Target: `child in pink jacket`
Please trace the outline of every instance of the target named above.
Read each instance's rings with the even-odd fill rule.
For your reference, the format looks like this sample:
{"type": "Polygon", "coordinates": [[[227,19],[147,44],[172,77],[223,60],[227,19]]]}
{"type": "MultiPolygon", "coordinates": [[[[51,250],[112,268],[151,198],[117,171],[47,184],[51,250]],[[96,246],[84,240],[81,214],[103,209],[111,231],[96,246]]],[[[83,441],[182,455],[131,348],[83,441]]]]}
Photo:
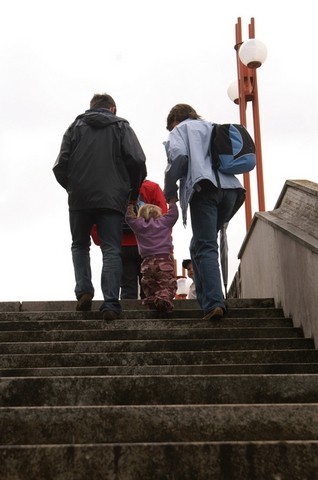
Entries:
{"type": "Polygon", "coordinates": [[[133,206],[129,204],[126,215],[126,221],[134,233],[137,239],[139,250],[142,260],[141,270],[142,278],[141,282],[145,297],[143,303],[151,308],[155,307],[161,316],[167,316],[173,309],[173,298],[175,297],[177,286],[173,253],[172,233],[172,229],[178,218],[179,213],[175,201],[169,202],[169,209],[166,214],[162,214],[161,208],[155,205],[149,204],[145,204],[140,207],[138,213],[137,217],[134,211],[133,206]]]}

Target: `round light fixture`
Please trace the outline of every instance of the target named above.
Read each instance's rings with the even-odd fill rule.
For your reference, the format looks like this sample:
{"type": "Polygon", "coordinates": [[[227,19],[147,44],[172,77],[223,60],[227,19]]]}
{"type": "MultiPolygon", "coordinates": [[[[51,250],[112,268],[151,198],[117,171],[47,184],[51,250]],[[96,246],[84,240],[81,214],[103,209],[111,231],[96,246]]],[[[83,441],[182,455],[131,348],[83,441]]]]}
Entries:
{"type": "Polygon", "coordinates": [[[233,80],[229,86],[227,90],[227,93],[229,97],[234,103],[238,104],[239,100],[239,93],[238,86],[238,82],[237,80],[233,80]]]}
{"type": "Polygon", "coordinates": [[[250,68],[257,68],[261,66],[264,62],[267,56],[267,48],[264,43],[259,40],[255,39],[249,39],[242,44],[239,50],[239,57],[243,64],[250,68]]]}

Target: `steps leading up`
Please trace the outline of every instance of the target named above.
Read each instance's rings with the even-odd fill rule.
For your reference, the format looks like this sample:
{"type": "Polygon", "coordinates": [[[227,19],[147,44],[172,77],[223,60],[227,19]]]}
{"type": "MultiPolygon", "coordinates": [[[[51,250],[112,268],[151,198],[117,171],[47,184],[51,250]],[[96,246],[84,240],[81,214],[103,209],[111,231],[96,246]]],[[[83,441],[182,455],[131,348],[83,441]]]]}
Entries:
{"type": "Polygon", "coordinates": [[[33,302],[0,305],[0,479],[55,480],[82,479],[221,480],[318,480],[318,353],[311,339],[304,339],[301,329],[293,327],[291,318],[285,318],[281,309],[275,307],[271,299],[231,299],[228,314],[222,321],[203,321],[201,312],[194,301],[176,301],[174,317],[166,320],[156,318],[156,313],[145,309],[137,301],[123,301],[124,313],[122,320],[104,322],[95,301],[92,312],[74,312],[75,302],[33,302]]]}

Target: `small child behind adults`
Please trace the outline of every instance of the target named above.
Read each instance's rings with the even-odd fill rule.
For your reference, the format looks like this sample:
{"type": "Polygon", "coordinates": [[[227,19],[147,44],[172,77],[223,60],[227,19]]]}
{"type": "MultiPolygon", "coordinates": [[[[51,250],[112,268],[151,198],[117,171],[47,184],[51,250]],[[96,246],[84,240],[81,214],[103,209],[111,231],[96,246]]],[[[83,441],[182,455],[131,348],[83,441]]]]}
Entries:
{"type": "Polygon", "coordinates": [[[127,211],[125,219],[128,224],[136,236],[140,254],[142,259],[141,270],[142,277],[141,282],[145,297],[143,300],[143,304],[156,309],[161,317],[167,316],[173,311],[173,299],[175,296],[177,288],[177,281],[175,275],[173,252],[172,233],[172,228],[176,222],[179,214],[175,200],[169,201],[169,209],[166,214],[162,214],[161,208],[155,205],[149,204],[145,204],[140,207],[137,217],[132,204],[129,205],[127,211]]]}

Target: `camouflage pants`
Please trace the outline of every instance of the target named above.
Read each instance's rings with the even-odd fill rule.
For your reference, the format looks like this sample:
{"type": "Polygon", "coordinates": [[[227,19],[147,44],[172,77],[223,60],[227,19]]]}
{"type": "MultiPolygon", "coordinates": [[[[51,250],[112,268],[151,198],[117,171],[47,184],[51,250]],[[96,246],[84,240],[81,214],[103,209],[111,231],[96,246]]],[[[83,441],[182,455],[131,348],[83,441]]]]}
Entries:
{"type": "Polygon", "coordinates": [[[160,302],[164,302],[168,311],[173,311],[173,303],[172,301],[175,296],[177,288],[177,282],[175,277],[173,257],[169,255],[153,255],[143,259],[141,267],[142,278],[141,282],[145,297],[142,304],[157,306],[160,302]]]}

